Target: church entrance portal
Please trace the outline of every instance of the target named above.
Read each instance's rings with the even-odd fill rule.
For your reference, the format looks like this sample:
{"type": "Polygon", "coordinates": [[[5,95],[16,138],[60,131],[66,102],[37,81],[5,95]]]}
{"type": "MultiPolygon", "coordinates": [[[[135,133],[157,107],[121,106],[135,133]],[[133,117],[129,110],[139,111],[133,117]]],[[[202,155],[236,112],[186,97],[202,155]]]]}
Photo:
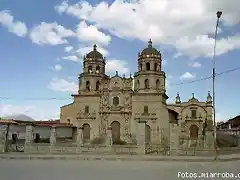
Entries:
{"type": "Polygon", "coordinates": [[[199,129],[197,125],[191,125],[190,128],[190,138],[193,139],[197,139],[198,137],[198,131],[199,129]]]}
{"type": "Polygon", "coordinates": [[[113,121],[111,124],[112,139],[114,144],[116,144],[114,143],[120,140],[120,123],[117,121],[113,121]]]}

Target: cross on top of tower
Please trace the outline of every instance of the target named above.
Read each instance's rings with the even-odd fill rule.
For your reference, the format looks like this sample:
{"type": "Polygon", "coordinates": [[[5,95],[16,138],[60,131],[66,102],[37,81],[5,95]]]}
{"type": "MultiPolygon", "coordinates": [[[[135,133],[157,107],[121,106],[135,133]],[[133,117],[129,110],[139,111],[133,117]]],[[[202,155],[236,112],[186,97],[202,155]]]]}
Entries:
{"type": "Polygon", "coordinates": [[[152,48],[152,42],[151,38],[148,42],[148,47],[151,48],[152,48]]]}
{"type": "Polygon", "coordinates": [[[96,51],[97,51],[97,45],[95,43],[93,46],[93,50],[96,51]]]}

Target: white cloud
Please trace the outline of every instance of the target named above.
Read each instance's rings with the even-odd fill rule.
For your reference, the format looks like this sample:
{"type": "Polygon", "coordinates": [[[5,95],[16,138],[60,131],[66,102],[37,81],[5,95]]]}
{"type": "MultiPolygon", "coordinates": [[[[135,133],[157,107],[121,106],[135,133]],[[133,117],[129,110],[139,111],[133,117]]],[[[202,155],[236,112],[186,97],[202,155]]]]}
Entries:
{"type": "Polygon", "coordinates": [[[64,49],[65,52],[69,52],[73,50],[73,47],[71,46],[66,46],[64,49]]]}
{"type": "Polygon", "coordinates": [[[193,62],[189,62],[188,66],[189,65],[191,67],[195,68],[199,68],[203,65],[196,61],[193,62]]]}
{"type": "Polygon", "coordinates": [[[194,79],[196,76],[195,75],[190,73],[191,72],[186,72],[179,78],[183,80],[184,79],[194,79]]]}
{"type": "MultiPolygon", "coordinates": [[[[126,39],[138,39],[146,42],[151,37],[156,45],[161,43],[171,45],[177,49],[181,53],[191,56],[211,56],[213,52],[213,48],[214,40],[210,37],[207,36],[214,33],[216,21],[216,16],[215,12],[220,9],[224,12],[221,19],[222,23],[220,24],[226,27],[231,27],[237,24],[239,21],[240,12],[236,5],[238,4],[238,0],[214,0],[210,1],[202,0],[195,0],[194,2],[189,0],[157,0],[122,1],[116,0],[111,4],[107,4],[105,1],[93,6],[86,1],[79,1],[78,3],[71,5],[66,1],[55,8],[60,13],[66,13],[70,15],[75,16],[82,20],[89,22],[97,27],[105,30],[116,36],[126,39]]],[[[217,54],[222,54],[234,49],[240,48],[239,41],[239,34],[231,37],[218,39],[218,45],[217,54]]],[[[223,27],[220,32],[224,29],[223,27]]]]}
{"type": "Polygon", "coordinates": [[[55,70],[58,71],[62,70],[62,66],[58,64],[57,63],[54,67],[55,70]]]}
{"type": "Polygon", "coordinates": [[[107,60],[106,65],[106,72],[111,73],[116,72],[114,71],[118,71],[119,74],[125,74],[130,72],[129,66],[128,65],[126,61],[114,60],[107,60]]]}
{"type": "Polygon", "coordinates": [[[176,59],[182,56],[183,54],[179,52],[178,51],[175,55],[174,53],[173,59],[176,59]]]}
{"type": "Polygon", "coordinates": [[[78,91],[78,87],[77,84],[73,83],[75,82],[70,82],[64,79],[58,78],[53,78],[49,85],[49,89],[53,90],[54,91],[67,92],[76,93],[78,91]]]}
{"type": "Polygon", "coordinates": [[[87,42],[92,42],[98,44],[108,45],[109,44],[111,40],[111,36],[107,35],[100,31],[98,29],[96,26],[90,25],[88,26],[85,21],[83,21],[79,23],[77,27],[77,36],[80,41],[87,42]]]}
{"type": "Polygon", "coordinates": [[[56,22],[52,23],[48,23],[42,22],[41,24],[36,26],[31,30],[30,35],[32,42],[41,45],[47,44],[50,45],[55,45],[68,43],[67,39],[65,38],[73,36],[76,34],[71,30],[67,29],[62,26],[57,24],[56,22]]]}
{"type": "MultiPolygon", "coordinates": [[[[85,46],[87,47],[82,47],[80,48],[76,51],[79,56],[82,57],[94,49],[93,48],[92,46],[85,46]]],[[[105,57],[109,55],[109,53],[105,48],[101,47],[97,47],[97,51],[98,51],[102,54],[104,55],[102,56],[106,56],[105,57]]]]}
{"type": "Polygon", "coordinates": [[[80,60],[79,59],[77,56],[73,55],[72,56],[68,56],[61,58],[65,60],[76,61],[76,62],[80,60]]]}
{"type": "Polygon", "coordinates": [[[10,11],[0,11],[0,24],[2,24],[2,25],[7,27],[9,32],[11,32],[17,35],[18,36],[22,37],[26,35],[28,31],[27,27],[26,27],[25,23],[24,23],[20,21],[14,21],[14,17],[10,14],[10,11]]]}
{"type": "MultiPolygon", "coordinates": [[[[0,107],[0,117],[2,117],[19,114],[24,114],[36,120],[44,120],[55,119],[59,119],[60,109],[60,107],[56,107],[52,106],[49,108],[46,107],[46,105],[45,106],[27,105],[21,105],[5,104],[1,104],[0,107]]],[[[47,102],[45,102],[46,103],[47,105],[47,102]]]]}

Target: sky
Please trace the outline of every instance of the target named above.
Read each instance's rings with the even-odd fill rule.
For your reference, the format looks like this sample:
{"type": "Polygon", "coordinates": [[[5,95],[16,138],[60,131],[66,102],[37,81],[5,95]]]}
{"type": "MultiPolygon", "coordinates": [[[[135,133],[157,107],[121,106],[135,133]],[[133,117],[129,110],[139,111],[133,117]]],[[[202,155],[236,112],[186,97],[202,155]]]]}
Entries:
{"type": "MultiPolygon", "coordinates": [[[[93,0],[83,1],[71,0],[67,1],[51,0],[32,1],[0,0],[0,80],[1,84],[0,93],[0,117],[12,114],[25,114],[39,120],[44,120],[52,118],[59,118],[60,107],[72,102],[71,94],[77,91],[78,76],[82,71],[82,57],[88,52],[92,50],[92,45],[97,43],[98,49],[107,59],[106,70],[108,75],[113,75],[117,70],[120,75],[126,74],[127,77],[137,71],[137,54],[147,47],[147,42],[151,38],[154,46],[162,53],[163,61],[162,69],[166,72],[167,80],[167,94],[169,98],[168,103],[174,103],[178,91],[182,101],[188,101],[193,95],[201,101],[206,101],[208,91],[212,91],[212,83],[211,79],[196,81],[203,78],[211,76],[212,72],[214,39],[214,35],[216,24],[216,12],[219,10],[223,11],[218,30],[216,53],[216,74],[240,67],[240,15],[239,0],[134,0],[113,0],[105,1],[93,0]],[[195,80],[195,83],[188,83],[195,80]]],[[[235,70],[216,77],[216,111],[217,121],[226,120],[240,114],[239,103],[240,95],[239,91],[240,85],[238,81],[240,70],[235,70]]]]}

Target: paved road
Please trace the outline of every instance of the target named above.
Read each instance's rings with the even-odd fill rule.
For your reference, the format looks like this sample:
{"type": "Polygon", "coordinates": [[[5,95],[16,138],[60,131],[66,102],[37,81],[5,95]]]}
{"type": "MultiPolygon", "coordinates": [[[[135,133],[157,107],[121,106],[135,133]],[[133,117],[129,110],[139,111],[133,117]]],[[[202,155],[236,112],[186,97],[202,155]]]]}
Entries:
{"type": "MultiPolygon", "coordinates": [[[[0,179],[3,180],[69,180],[164,180],[187,179],[229,179],[227,178],[220,178],[220,174],[215,178],[178,178],[178,172],[199,173],[196,175],[200,175],[200,172],[207,172],[211,173],[224,172],[233,172],[236,176],[239,171],[240,161],[224,162],[207,162],[203,163],[191,162],[173,162],[127,161],[74,161],[52,160],[0,160],[0,179]]],[[[233,180],[238,178],[229,178],[233,180]]]]}

